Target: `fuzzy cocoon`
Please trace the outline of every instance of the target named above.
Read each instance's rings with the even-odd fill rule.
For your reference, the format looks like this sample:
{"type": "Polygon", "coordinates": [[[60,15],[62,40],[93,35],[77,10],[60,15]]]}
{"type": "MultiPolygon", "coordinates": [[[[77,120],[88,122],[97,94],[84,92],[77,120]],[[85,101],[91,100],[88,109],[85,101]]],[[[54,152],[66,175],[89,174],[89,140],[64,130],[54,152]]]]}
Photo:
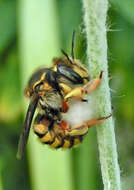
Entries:
{"type": "Polygon", "coordinates": [[[63,114],[62,115],[62,119],[67,122],[68,122],[71,127],[72,127],[72,126],[85,121],[89,120],[93,118],[94,109],[93,108],[93,104],[90,96],[87,98],[85,98],[89,101],[88,102],[84,102],[76,100],[71,100],[69,103],[69,107],[70,105],[68,112],[63,114]]]}

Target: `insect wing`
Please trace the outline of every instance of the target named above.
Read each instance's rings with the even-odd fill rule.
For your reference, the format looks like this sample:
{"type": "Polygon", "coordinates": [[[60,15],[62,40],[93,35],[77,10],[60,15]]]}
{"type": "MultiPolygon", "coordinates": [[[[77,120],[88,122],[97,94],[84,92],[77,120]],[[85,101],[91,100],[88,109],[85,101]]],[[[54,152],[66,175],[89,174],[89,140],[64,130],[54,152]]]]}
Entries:
{"type": "Polygon", "coordinates": [[[20,136],[18,147],[17,158],[20,159],[21,159],[25,150],[25,148],[28,138],[29,134],[32,121],[37,105],[39,97],[37,95],[33,97],[32,98],[28,108],[24,124],[21,135],[20,136]]]}

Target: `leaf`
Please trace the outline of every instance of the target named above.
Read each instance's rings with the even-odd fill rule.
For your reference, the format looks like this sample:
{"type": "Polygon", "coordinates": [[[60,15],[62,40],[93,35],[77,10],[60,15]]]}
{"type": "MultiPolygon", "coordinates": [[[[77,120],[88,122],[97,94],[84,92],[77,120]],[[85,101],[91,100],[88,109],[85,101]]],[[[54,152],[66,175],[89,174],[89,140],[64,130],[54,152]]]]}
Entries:
{"type": "Polygon", "coordinates": [[[0,54],[3,50],[14,37],[14,36],[16,32],[16,6],[15,1],[7,1],[0,3],[0,54]]]}

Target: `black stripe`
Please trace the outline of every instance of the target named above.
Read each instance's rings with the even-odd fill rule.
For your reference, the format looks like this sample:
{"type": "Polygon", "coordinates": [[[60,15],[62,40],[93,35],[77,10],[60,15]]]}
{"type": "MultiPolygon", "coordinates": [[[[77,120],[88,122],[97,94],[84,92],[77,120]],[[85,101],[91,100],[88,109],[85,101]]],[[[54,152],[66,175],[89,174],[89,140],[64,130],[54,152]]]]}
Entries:
{"type": "Polygon", "coordinates": [[[35,131],[33,132],[40,138],[41,138],[45,135],[43,134],[41,134],[35,131]]]}
{"type": "Polygon", "coordinates": [[[83,140],[83,135],[79,136],[78,137],[81,143],[83,140]]]}
{"type": "MultiPolygon", "coordinates": [[[[69,136],[64,137],[64,140],[65,140],[66,140],[70,142],[70,144],[71,146],[71,142],[70,138],[72,137],[69,136]]],[[[66,142],[64,141],[63,145],[64,147],[64,143],[66,142]]],[[[71,148],[70,145],[69,147],[66,148],[71,148]]]]}
{"type": "Polygon", "coordinates": [[[44,115],[43,115],[39,113],[38,113],[34,121],[35,124],[40,124],[41,120],[43,119],[44,115]]]}
{"type": "Polygon", "coordinates": [[[43,144],[47,144],[50,145],[54,143],[55,139],[55,136],[52,141],[44,142],[43,143],[43,144]]]}
{"type": "Polygon", "coordinates": [[[56,116],[59,114],[60,110],[61,109],[54,109],[50,107],[49,107],[42,105],[39,101],[39,103],[41,107],[46,113],[46,118],[48,118],[48,120],[52,120],[52,118],[48,115],[52,115],[53,116],[51,117],[56,116]]]}
{"type": "Polygon", "coordinates": [[[75,137],[72,137],[68,140],[70,140],[70,144],[69,148],[72,148],[74,145],[74,141],[75,137]]]}
{"type": "Polygon", "coordinates": [[[64,144],[64,138],[62,136],[61,139],[62,140],[61,144],[54,148],[57,148],[55,149],[61,148],[64,144]]]}

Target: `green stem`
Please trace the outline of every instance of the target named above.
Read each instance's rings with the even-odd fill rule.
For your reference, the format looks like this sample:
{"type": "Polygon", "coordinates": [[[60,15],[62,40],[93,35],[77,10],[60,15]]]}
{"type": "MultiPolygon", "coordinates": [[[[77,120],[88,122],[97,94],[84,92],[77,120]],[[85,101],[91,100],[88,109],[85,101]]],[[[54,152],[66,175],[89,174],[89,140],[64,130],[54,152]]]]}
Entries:
{"type": "Polygon", "coordinates": [[[4,190],[3,184],[2,181],[1,170],[0,171],[0,190],[4,190]]]}
{"type": "MultiPolygon", "coordinates": [[[[60,49],[59,37],[58,26],[56,11],[56,1],[52,0],[19,0],[19,27],[18,25],[20,42],[19,40],[20,53],[21,65],[23,89],[26,85],[26,83],[30,75],[37,67],[42,66],[47,66],[51,64],[53,56],[58,56],[60,49]]],[[[34,135],[31,128],[31,133],[28,142],[28,154],[29,168],[32,188],[30,189],[37,190],[52,190],[57,189],[72,190],[71,162],[70,154],[69,152],[57,151],[52,150],[46,145],[42,145],[35,134],[34,135]]]]}
{"type": "MultiPolygon", "coordinates": [[[[87,38],[87,53],[90,71],[91,77],[93,78],[98,77],[101,71],[103,71],[103,78],[102,82],[100,86],[92,95],[96,112],[97,115],[101,117],[111,115],[111,105],[110,90],[108,82],[108,74],[107,55],[107,51],[106,28],[106,19],[108,7],[108,0],[83,0],[84,14],[84,19],[87,38]]],[[[114,124],[112,116],[104,122],[100,127],[97,127],[97,132],[99,151],[101,168],[104,187],[105,190],[120,190],[120,172],[118,163],[116,146],[114,128],[114,124]]]]}

